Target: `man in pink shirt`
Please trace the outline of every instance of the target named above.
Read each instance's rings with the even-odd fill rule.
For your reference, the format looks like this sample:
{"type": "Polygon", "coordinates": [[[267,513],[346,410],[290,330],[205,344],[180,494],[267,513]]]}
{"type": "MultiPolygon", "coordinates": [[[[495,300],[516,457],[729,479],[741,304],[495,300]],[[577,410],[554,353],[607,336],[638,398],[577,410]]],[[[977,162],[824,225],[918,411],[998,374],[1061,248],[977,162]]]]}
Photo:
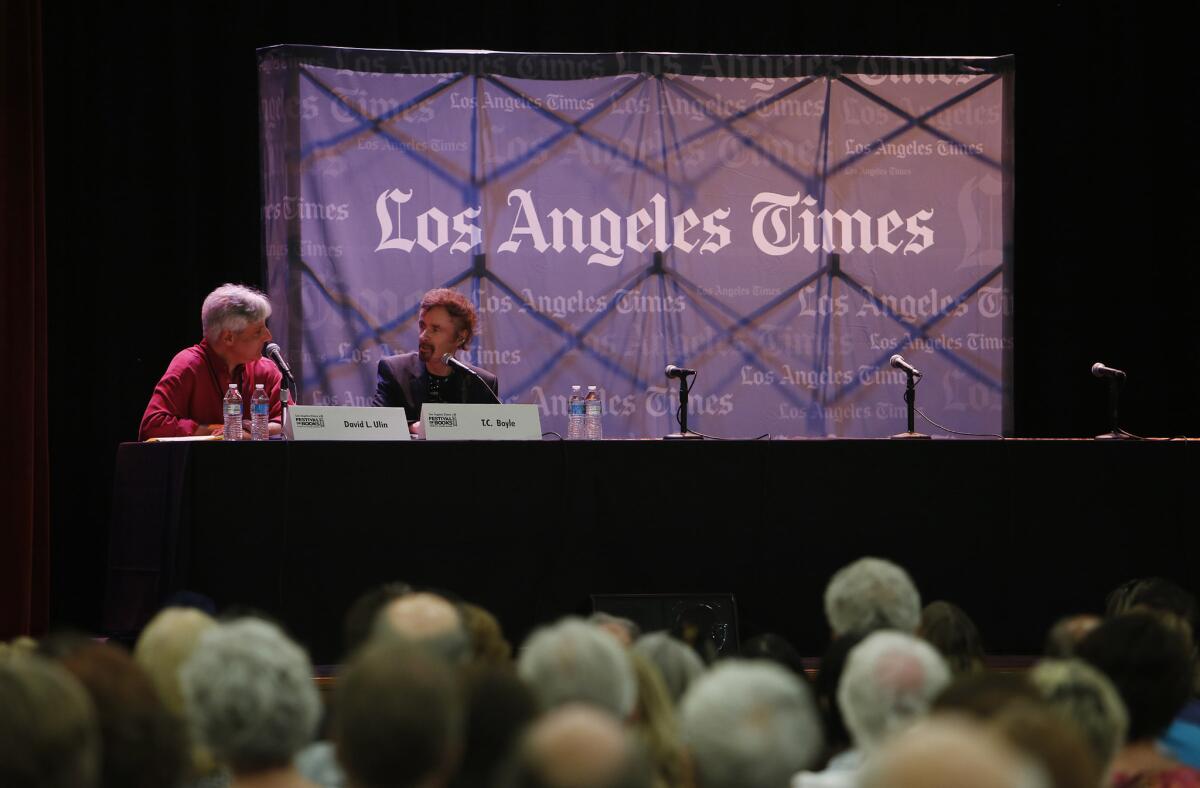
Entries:
{"type": "Polygon", "coordinates": [[[270,433],[275,436],[281,429],[281,406],[279,396],[281,374],[276,366],[260,354],[264,345],[273,338],[265,323],[272,311],[266,295],[245,285],[225,284],[206,296],[201,313],[204,337],[200,343],[178,352],[157,385],[144,413],[139,430],[139,440],[161,437],[217,435],[223,431],[223,399],[230,383],[238,384],[246,414],[257,383],[262,383],[270,398],[270,433]]]}

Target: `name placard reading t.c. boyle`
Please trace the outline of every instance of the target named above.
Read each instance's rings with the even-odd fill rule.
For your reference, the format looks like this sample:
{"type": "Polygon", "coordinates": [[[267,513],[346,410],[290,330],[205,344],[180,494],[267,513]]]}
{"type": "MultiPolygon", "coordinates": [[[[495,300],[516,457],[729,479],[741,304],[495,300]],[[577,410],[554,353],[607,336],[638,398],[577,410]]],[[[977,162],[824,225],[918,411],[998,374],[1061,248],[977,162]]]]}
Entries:
{"type": "Polygon", "coordinates": [[[404,408],[358,407],[309,405],[294,405],[289,408],[286,429],[287,437],[292,440],[352,440],[356,441],[375,440],[411,440],[404,408]]]}
{"type": "Polygon", "coordinates": [[[534,404],[458,404],[426,403],[422,405],[421,419],[426,440],[541,440],[540,410],[534,404]]]}

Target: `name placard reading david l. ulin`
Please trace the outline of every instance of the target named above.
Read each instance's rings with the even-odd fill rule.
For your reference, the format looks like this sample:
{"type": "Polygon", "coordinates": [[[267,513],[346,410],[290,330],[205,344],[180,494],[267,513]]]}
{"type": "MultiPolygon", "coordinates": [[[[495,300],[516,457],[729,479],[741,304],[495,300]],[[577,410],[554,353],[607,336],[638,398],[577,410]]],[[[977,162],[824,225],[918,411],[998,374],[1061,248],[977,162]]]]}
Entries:
{"type": "Polygon", "coordinates": [[[286,432],[290,440],[352,440],[356,441],[375,440],[410,440],[410,435],[404,409],[398,408],[329,406],[318,405],[294,405],[289,408],[286,432]]]}

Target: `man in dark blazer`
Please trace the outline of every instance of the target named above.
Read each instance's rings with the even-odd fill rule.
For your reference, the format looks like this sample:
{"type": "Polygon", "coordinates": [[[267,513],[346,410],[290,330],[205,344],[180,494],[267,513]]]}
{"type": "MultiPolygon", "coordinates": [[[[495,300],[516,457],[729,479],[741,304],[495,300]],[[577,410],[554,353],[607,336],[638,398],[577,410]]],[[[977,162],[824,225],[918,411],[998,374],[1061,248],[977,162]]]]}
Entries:
{"type": "Polygon", "coordinates": [[[486,387],[475,377],[442,362],[444,354],[453,355],[468,345],[476,329],[478,319],[470,301],[455,291],[439,287],[423,295],[418,314],[418,351],[386,357],[379,361],[377,387],[372,405],[388,407],[404,407],[409,423],[419,421],[421,405],[426,402],[459,403],[492,403],[498,400],[498,379],[494,374],[465,362],[460,362],[478,374],[486,382],[486,387]]]}

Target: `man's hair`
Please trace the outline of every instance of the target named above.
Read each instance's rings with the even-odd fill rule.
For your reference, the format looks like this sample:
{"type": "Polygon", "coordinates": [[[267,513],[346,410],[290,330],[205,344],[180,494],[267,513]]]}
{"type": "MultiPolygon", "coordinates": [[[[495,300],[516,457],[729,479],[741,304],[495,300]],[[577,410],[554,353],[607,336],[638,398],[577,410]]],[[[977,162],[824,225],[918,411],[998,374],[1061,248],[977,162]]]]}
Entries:
{"type": "Polygon", "coordinates": [[[266,320],[271,314],[271,305],[265,294],[260,291],[245,285],[228,283],[217,288],[204,299],[201,313],[203,333],[210,343],[215,342],[225,330],[239,332],[252,323],[266,320]]]}
{"type": "Polygon", "coordinates": [[[456,291],[446,288],[438,288],[429,291],[422,297],[419,307],[420,314],[438,306],[445,308],[455,324],[456,331],[466,331],[466,337],[459,345],[459,349],[465,349],[477,331],[477,315],[474,307],[466,297],[456,291]]]}
{"type": "Polygon", "coordinates": [[[921,607],[919,593],[906,571],[892,562],[872,557],[864,557],[840,569],[830,580],[825,592],[825,610],[829,624],[836,637],[851,632],[882,628],[890,628],[913,634],[919,625],[921,607]]]}
{"type": "Polygon", "coordinates": [[[321,710],[310,661],[305,652],[274,625],[262,620],[248,618],[222,624],[206,632],[189,660],[182,667],[180,677],[189,715],[200,737],[218,758],[229,763],[235,772],[251,772],[287,765],[298,751],[312,740],[321,710]]]}
{"type": "Polygon", "coordinates": [[[839,683],[837,702],[855,744],[859,749],[873,751],[888,737],[927,713],[934,697],[950,682],[950,672],[943,659],[933,647],[924,641],[900,631],[877,631],[866,638],[850,652],[839,683]]]}
{"type": "Polygon", "coordinates": [[[1170,628],[1151,613],[1128,613],[1108,620],[1092,631],[1079,645],[1076,655],[1102,671],[1115,685],[1126,707],[1129,717],[1128,739],[1131,743],[1146,740],[1161,734],[1184,705],[1190,694],[1193,672],[1192,654],[1183,634],[1170,628]]]}
{"type": "Polygon", "coordinates": [[[100,739],[94,708],[88,694],[78,681],[62,667],[40,657],[22,655],[0,661],[0,784],[8,788],[90,788],[96,784],[99,773],[100,739]]]}
{"type": "Polygon", "coordinates": [[[691,647],[664,631],[645,634],[637,640],[632,647],[633,652],[641,655],[650,661],[659,671],[672,702],[677,705],[691,684],[702,675],[705,669],[704,663],[691,647]]]}
{"type": "Polygon", "coordinates": [[[1117,691],[1110,680],[1099,671],[1078,659],[1048,659],[1040,662],[1029,671],[1029,679],[1042,695],[1049,709],[1078,729],[1102,768],[1107,767],[1123,744],[1128,726],[1128,715],[1117,691]]]}
{"type": "Polygon", "coordinates": [[[544,708],[549,709],[570,702],[590,703],[605,709],[620,719],[628,718],[634,707],[636,699],[636,679],[628,656],[614,635],[577,617],[567,617],[552,625],[539,628],[525,641],[518,659],[518,673],[532,688],[544,708]]]}
{"type": "Polygon", "coordinates": [[[359,652],[339,680],[333,730],[338,759],[352,785],[362,788],[400,788],[422,784],[433,774],[450,771],[462,741],[462,707],[451,668],[439,658],[411,644],[394,640],[369,643],[359,652]]]}
{"type": "Polygon", "coordinates": [[[760,660],[750,661],[731,659],[721,662],[696,682],[684,697],[680,712],[681,736],[694,761],[699,784],[707,788],[777,788],[788,785],[792,775],[813,765],[823,747],[819,717],[807,687],[795,676],[780,666],[760,660]]]}

